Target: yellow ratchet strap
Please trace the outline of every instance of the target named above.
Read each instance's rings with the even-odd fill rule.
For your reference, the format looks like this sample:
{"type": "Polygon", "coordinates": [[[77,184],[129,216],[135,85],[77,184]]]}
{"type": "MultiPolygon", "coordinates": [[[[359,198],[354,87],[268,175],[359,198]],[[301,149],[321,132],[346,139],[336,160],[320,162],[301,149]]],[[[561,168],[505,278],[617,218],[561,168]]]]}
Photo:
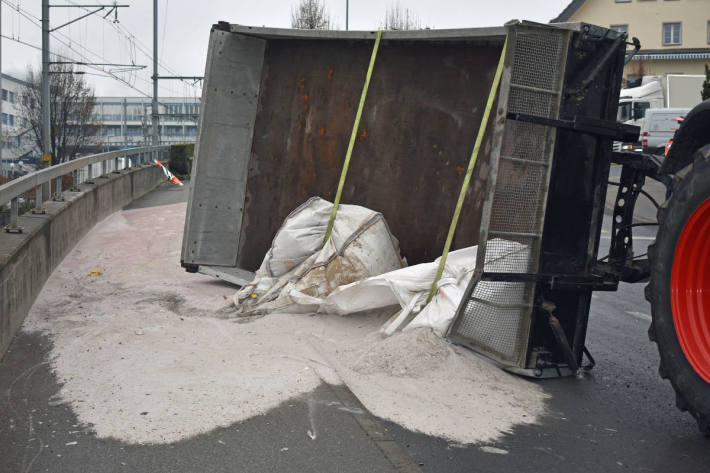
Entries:
{"type": "Polygon", "coordinates": [[[505,60],[507,45],[507,35],[506,37],[489,94],[487,102],[474,146],[455,209],[443,251],[435,278],[432,284],[427,303],[431,301],[437,290],[437,285],[442,275],[464,201],[465,197],[484,136],[499,85],[505,60]]]}
{"type": "Polygon", "coordinates": [[[362,114],[377,54],[382,34],[382,31],[378,31],[372,53],[362,93],[356,115],[340,178],[337,191],[324,240],[324,244],[327,242],[331,235],[347,173],[362,114]]]}

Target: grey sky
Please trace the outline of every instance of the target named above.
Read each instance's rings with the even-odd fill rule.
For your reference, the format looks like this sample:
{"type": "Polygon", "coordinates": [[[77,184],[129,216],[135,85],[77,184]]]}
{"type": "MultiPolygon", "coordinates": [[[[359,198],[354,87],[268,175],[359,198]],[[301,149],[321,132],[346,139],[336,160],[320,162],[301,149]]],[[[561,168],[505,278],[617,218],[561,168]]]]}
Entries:
{"type": "MultiPolygon", "coordinates": [[[[210,26],[220,20],[247,25],[282,27],[290,27],[290,13],[297,0],[159,0],[159,60],[174,71],[160,74],[203,75],[210,26]]],[[[500,25],[513,18],[545,22],[554,17],[568,4],[568,0],[400,0],[401,8],[408,8],[420,18],[422,24],[436,28],[450,28],[500,25]]],[[[138,73],[115,72],[146,94],[152,94],[150,78],[152,72],[150,58],[140,51],[141,44],[134,45],[110,23],[96,14],[60,30],[64,36],[51,40],[51,51],[77,59],[80,52],[94,62],[134,63],[149,66],[138,73]]],[[[32,18],[41,16],[40,0],[2,0],[2,34],[38,46],[42,42],[37,20],[31,21],[17,12],[17,6],[32,18]]],[[[120,26],[132,34],[152,53],[152,0],[121,0],[121,4],[130,4],[129,8],[119,9],[120,26]]],[[[28,65],[40,66],[39,50],[2,38],[2,71],[23,78],[28,65]]],[[[384,17],[386,9],[393,2],[372,0],[350,0],[350,29],[376,29],[384,17]]],[[[97,95],[140,95],[139,91],[130,88],[115,80],[87,74],[86,79],[95,86],[97,95]]],[[[162,81],[159,95],[200,96],[200,89],[180,82],[162,81]]],[[[345,0],[324,0],[334,24],[342,30],[345,26],[345,0]]],[[[86,12],[79,8],[52,8],[51,13],[52,28],[86,12]]],[[[52,4],[91,3],[109,4],[113,1],[50,0],[52,4]]],[[[81,68],[93,74],[97,71],[81,68]]]]}

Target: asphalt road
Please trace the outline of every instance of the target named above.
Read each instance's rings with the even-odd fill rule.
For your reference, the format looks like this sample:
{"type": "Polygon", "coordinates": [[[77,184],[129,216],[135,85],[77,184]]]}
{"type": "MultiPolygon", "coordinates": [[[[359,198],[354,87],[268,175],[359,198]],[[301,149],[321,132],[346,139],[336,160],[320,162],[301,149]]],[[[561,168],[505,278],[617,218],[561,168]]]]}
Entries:
{"type": "MultiPolygon", "coordinates": [[[[592,303],[587,346],[598,362],[594,370],[582,377],[539,381],[550,397],[548,413],[538,425],[515,428],[494,444],[463,447],[441,439],[412,432],[368,414],[349,391],[324,385],[303,397],[288,402],[261,416],[173,444],[160,446],[129,445],[110,439],[97,439],[87,427],[80,426],[71,410],[56,399],[60,384],[46,364],[52,340],[39,335],[18,335],[0,367],[0,472],[175,472],[280,471],[349,472],[409,471],[442,472],[707,472],[710,461],[710,440],[700,435],[692,418],[675,410],[672,388],[657,375],[658,353],[645,334],[650,322],[650,308],[643,296],[643,284],[622,284],[618,293],[596,293],[592,303]],[[302,433],[308,422],[317,422],[322,433],[315,443],[302,433]]],[[[140,207],[170,203],[186,199],[186,188],[164,186],[131,206],[140,207]]],[[[638,227],[638,254],[651,242],[655,231],[652,227],[638,227]]],[[[608,233],[602,234],[602,246],[608,245],[608,233]]]]}
{"type": "MultiPolygon", "coordinates": [[[[593,297],[586,345],[597,362],[595,369],[582,377],[539,381],[547,392],[552,396],[548,404],[550,412],[537,426],[517,428],[491,447],[499,449],[499,453],[490,453],[478,447],[456,448],[432,438],[411,433],[394,425],[387,424],[393,437],[404,445],[425,472],[676,472],[710,472],[710,440],[699,433],[695,422],[690,416],[676,410],[673,389],[657,375],[659,357],[655,344],[648,341],[647,332],[650,321],[650,307],[643,295],[644,283],[634,284],[621,283],[618,293],[597,292],[593,297]]],[[[634,235],[640,237],[637,254],[644,253],[656,230],[651,227],[637,227],[634,235]]],[[[609,241],[607,233],[602,235],[600,253],[605,252],[609,241]]],[[[611,221],[607,215],[607,229],[611,221]]]]}

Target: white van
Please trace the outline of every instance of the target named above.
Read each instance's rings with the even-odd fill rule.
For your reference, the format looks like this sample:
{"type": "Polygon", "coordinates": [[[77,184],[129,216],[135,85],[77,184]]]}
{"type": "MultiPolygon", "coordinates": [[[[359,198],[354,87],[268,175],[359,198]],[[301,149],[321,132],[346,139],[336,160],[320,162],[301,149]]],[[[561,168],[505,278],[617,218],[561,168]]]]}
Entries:
{"type": "Polygon", "coordinates": [[[680,125],[677,117],[683,117],[691,110],[688,108],[663,108],[655,109],[651,108],[646,110],[641,128],[642,148],[646,152],[663,155],[665,146],[668,141],[672,139],[673,135],[680,125]]]}

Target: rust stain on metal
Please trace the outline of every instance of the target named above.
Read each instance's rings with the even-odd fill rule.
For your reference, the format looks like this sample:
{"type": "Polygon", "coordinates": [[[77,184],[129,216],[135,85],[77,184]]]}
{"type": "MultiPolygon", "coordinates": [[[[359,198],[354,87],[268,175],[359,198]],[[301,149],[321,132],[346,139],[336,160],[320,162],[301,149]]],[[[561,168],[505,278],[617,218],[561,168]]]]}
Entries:
{"type": "MultiPolygon", "coordinates": [[[[441,253],[450,221],[490,87],[490,80],[499,58],[500,46],[462,41],[442,43],[394,43],[380,50],[373,74],[342,198],[343,203],[362,205],[383,213],[394,235],[400,239],[402,253],[411,264],[435,260],[441,253]],[[457,169],[457,173],[442,171],[447,165],[457,169]]],[[[371,41],[352,41],[270,40],[265,55],[247,184],[238,266],[250,270],[258,268],[275,233],[288,213],[297,205],[314,195],[332,200],[336,190],[371,52],[371,41]],[[332,87],[332,73],[337,68],[339,74],[337,92],[332,87]],[[305,104],[306,82],[309,99],[305,104]]],[[[481,211],[488,171],[489,130],[472,177],[471,189],[464,206],[452,249],[477,244],[481,211]]]]}

